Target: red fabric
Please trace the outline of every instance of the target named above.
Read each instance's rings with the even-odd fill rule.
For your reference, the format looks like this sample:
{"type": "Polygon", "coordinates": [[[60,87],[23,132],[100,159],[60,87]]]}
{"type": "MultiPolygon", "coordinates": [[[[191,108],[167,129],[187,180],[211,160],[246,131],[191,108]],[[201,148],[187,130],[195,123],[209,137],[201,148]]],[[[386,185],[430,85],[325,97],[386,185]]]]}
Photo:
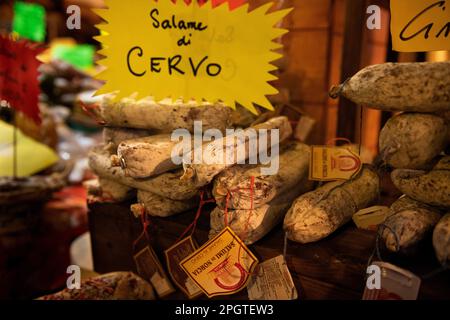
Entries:
{"type": "Polygon", "coordinates": [[[14,108],[23,113],[38,124],[42,123],[41,122],[40,114],[38,104],[38,98],[40,91],[38,80],[38,73],[37,69],[40,64],[36,57],[44,48],[38,48],[25,40],[15,41],[8,37],[0,36],[0,100],[6,100],[14,108]]]}
{"type": "Polygon", "coordinates": [[[240,6],[244,5],[247,1],[248,0],[213,0],[213,5],[216,6],[217,6],[225,2],[228,2],[231,10],[232,10],[239,7],[240,6]]]}

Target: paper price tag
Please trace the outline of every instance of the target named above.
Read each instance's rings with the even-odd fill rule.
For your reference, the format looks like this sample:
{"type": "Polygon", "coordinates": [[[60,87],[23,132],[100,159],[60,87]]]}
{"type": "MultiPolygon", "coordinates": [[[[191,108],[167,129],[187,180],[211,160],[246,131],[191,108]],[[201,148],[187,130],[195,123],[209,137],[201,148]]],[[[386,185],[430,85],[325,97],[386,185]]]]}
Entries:
{"type": "Polygon", "coordinates": [[[362,162],[359,156],[348,147],[311,146],[311,158],[309,174],[310,176],[310,180],[325,181],[342,180],[346,180],[350,179],[358,174],[362,168],[362,162]]]}
{"type": "Polygon", "coordinates": [[[187,295],[189,299],[195,298],[202,294],[203,292],[192,280],[185,271],[181,268],[180,263],[182,261],[196,250],[197,246],[191,237],[187,237],[174,245],[165,251],[166,261],[169,273],[174,283],[187,295]]]}
{"type": "Polygon", "coordinates": [[[198,287],[200,287],[208,297],[212,297],[220,295],[231,295],[245,288],[252,273],[258,263],[257,259],[233,231],[228,227],[206,243],[196,251],[183,260],[180,265],[198,287]]]}
{"type": "Polygon", "coordinates": [[[298,294],[292,279],[292,277],[286,264],[284,257],[281,255],[263,262],[259,264],[251,278],[248,286],[247,287],[248,295],[250,300],[294,300],[298,298],[298,294]]]}
{"type": "Polygon", "coordinates": [[[419,292],[421,281],[419,277],[408,271],[391,264],[384,262],[375,261],[371,265],[379,268],[380,274],[378,274],[376,270],[368,279],[363,296],[363,300],[416,300],[419,292]],[[371,277],[380,277],[380,289],[373,288],[369,288],[369,282],[372,284],[376,284],[377,279],[373,278],[373,282],[371,281],[371,277]]]}
{"type": "Polygon", "coordinates": [[[373,230],[374,231],[376,230],[378,225],[382,224],[385,220],[389,213],[389,207],[383,206],[374,206],[367,208],[363,209],[354,214],[352,218],[357,227],[361,229],[373,230]]]}
{"type": "Polygon", "coordinates": [[[134,256],[134,258],[137,268],[138,274],[144,279],[150,282],[153,286],[159,297],[163,298],[164,297],[174,292],[175,290],[171,284],[160,262],[153,249],[149,246],[147,246],[134,256]]]}
{"type": "Polygon", "coordinates": [[[302,142],[305,142],[307,138],[308,138],[314,127],[316,123],[316,120],[308,116],[304,115],[302,115],[295,129],[294,133],[294,137],[298,140],[302,142]]]}

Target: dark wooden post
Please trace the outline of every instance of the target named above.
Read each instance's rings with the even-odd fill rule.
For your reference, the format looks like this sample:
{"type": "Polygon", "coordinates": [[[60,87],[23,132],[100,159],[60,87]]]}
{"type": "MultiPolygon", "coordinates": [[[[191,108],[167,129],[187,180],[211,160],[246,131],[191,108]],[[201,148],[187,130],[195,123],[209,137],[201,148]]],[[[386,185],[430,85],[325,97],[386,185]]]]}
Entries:
{"type": "MultiPolygon", "coordinates": [[[[367,3],[363,0],[346,0],[343,56],[341,68],[341,83],[353,75],[360,70],[363,48],[364,31],[366,26],[367,14],[366,16],[367,3]]],[[[339,105],[338,114],[337,137],[346,138],[358,143],[359,137],[357,137],[359,130],[357,127],[358,123],[359,107],[350,101],[344,98],[340,98],[339,105]]]]}

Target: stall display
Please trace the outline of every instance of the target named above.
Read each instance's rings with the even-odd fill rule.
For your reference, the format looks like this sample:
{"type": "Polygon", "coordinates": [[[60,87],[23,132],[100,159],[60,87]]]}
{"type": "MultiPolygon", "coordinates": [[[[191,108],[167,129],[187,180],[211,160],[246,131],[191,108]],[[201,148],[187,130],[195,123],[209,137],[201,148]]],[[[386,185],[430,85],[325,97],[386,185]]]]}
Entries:
{"type": "MultiPolygon", "coordinates": [[[[205,164],[184,166],[184,174],[177,183],[192,183],[192,188],[211,186],[216,208],[211,211],[209,237],[212,238],[228,226],[247,244],[251,245],[259,242],[284,219],[284,229],[288,239],[301,243],[322,242],[349,222],[355,214],[364,211],[368,214],[378,212],[367,207],[379,204],[381,192],[381,177],[387,165],[392,167],[392,183],[405,195],[390,206],[377,223],[378,230],[369,247],[385,250],[410,256],[423,249],[418,247],[434,232],[434,238],[445,237],[445,219],[443,215],[448,206],[446,200],[449,181],[446,175],[447,157],[441,155],[448,143],[448,123],[438,114],[415,113],[416,108],[401,104],[397,101],[395,105],[406,112],[393,116],[380,132],[380,161],[374,165],[364,164],[361,171],[347,181],[335,181],[324,184],[313,191],[313,182],[307,180],[311,154],[309,146],[296,142],[282,142],[280,147],[279,168],[278,174],[266,176],[260,174],[260,165],[205,166],[205,164]]],[[[144,191],[138,191],[139,205],[133,205],[131,211],[136,215],[147,214],[154,216],[164,217],[201,206],[199,199],[177,204],[177,200],[171,200],[163,205],[156,196],[144,191]]],[[[146,149],[152,138],[138,138],[135,144],[127,143],[133,154],[139,154],[139,148],[146,149]]],[[[434,246],[439,261],[445,264],[445,240],[441,243],[434,240],[434,246]]],[[[148,167],[153,168],[157,166],[141,160],[136,162],[142,172],[148,167]]],[[[277,121],[285,121],[280,118],[274,118],[262,123],[264,127],[277,121]]],[[[225,144],[218,140],[206,145],[218,148],[225,144]]],[[[120,154],[120,144],[116,163],[121,163],[124,153],[120,154]]],[[[340,87],[339,95],[344,93],[349,81],[340,87]]],[[[389,109],[393,102],[386,98],[387,103],[381,106],[389,109]]],[[[134,171],[124,171],[123,176],[132,176],[134,171]]],[[[292,135],[292,130],[284,130],[286,138],[292,135]]],[[[163,143],[160,148],[172,148],[171,144],[163,143]]],[[[372,86],[371,82],[364,82],[364,88],[372,86]]],[[[430,68],[430,64],[418,64],[426,68],[430,68]]],[[[331,95],[335,95],[337,90],[332,88],[331,95]]],[[[398,70],[396,64],[388,68],[398,70]]],[[[439,70],[450,65],[444,63],[439,70]]],[[[150,154],[141,158],[151,159],[150,154]]],[[[367,99],[364,104],[373,105],[367,99]]],[[[94,205],[92,214],[98,210],[94,205]]],[[[374,99],[384,99],[379,95],[374,99]]],[[[160,220],[157,225],[165,225],[160,220]]],[[[102,263],[102,268],[109,268],[102,263]]],[[[282,129],[283,124],[276,127],[282,129]]],[[[281,245],[278,252],[282,253],[281,245]]]]}
{"type": "Polygon", "coordinates": [[[0,253],[0,299],[71,300],[176,300],[184,317],[190,315],[190,306],[219,300],[234,301],[249,300],[257,306],[267,300],[424,300],[441,300],[450,298],[450,53],[448,45],[449,23],[436,32],[436,26],[448,12],[444,4],[425,0],[390,0],[371,5],[351,0],[298,1],[214,0],[134,0],[133,5],[117,0],[30,1],[9,1],[0,4],[0,253]],[[90,248],[77,251],[78,258],[88,251],[93,270],[71,263],[68,247],[79,234],[88,234],[90,248]],[[436,20],[406,38],[420,10],[436,20]],[[68,19],[78,20],[82,27],[69,27],[68,19]],[[381,27],[371,28],[366,16],[370,16],[381,27]]]}
{"type": "MultiPolygon", "coordinates": [[[[448,144],[448,121],[442,117],[449,107],[446,97],[448,62],[436,63],[389,63],[367,67],[341,85],[331,88],[330,95],[334,98],[343,96],[362,106],[389,111],[403,111],[391,117],[380,131],[379,140],[380,154],[376,163],[353,167],[360,162],[352,158],[359,150],[353,146],[346,146],[339,157],[334,158],[334,147],[316,148],[294,141],[293,130],[288,118],[276,115],[264,115],[253,121],[242,122],[235,112],[222,113],[228,108],[224,105],[216,106],[206,103],[201,107],[191,103],[186,105],[176,102],[125,99],[119,103],[106,99],[97,112],[99,119],[108,126],[104,131],[104,144],[90,155],[91,168],[101,177],[127,186],[116,200],[127,205],[125,190],[137,188],[137,203],[131,205],[128,214],[136,217],[133,226],[144,216],[150,216],[150,223],[163,230],[150,243],[167,242],[169,238],[178,237],[175,243],[189,232],[194,236],[196,226],[202,215],[205,190],[212,198],[216,208],[209,208],[208,238],[213,241],[229,227],[244,243],[259,251],[258,243],[272,241],[271,231],[283,229],[285,233],[284,250],[293,245],[290,241],[302,244],[321,243],[342,229],[349,230],[348,222],[366,216],[373,222],[365,232],[372,237],[366,249],[380,251],[413,256],[434,230],[434,245],[438,261],[446,263],[445,246],[437,238],[445,238],[446,223],[443,214],[448,206],[447,202],[449,179],[446,175],[448,158],[441,154],[448,144]],[[215,128],[222,133],[233,124],[242,127],[245,139],[226,139],[234,136],[227,135],[195,146],[193,136],[185,148],[180,148],[178,141],[172,139],[171,130],[179,128],[195,133],[195,120],[203,120],[203,130],[215,128]],[[263,164],[240,164],[249,159],[252,142],[257,144],[259,153],[280,150],[277,174],[262,175],[263,164]],[[330,161],[332,170],[343,171],[340,175],[317,184],[311,180],[312,161],[319,155],[324,163],[330,161]],[[382,180],[387,167],[391,172],[392,184],[405,195],[389,206],[382,207],[382,180]],[[164,226],[169,216],[174,224],[179,219],[181,228],[187,228],[181,234],[169,235],[164,226]],[[249,133],[260,130],[279,130],[279,143],[249,133]],[[232,162],[214,163],[217,154],[231,153],[232,162]],[[188,224],[183,226],[185,212],[192,212],[197,209],[196,213],[187,218],[188,224]],[[418,75],[427,76],[427,82],[418,85],[418,75]],[[353,164],[341,162],[351,155],[353,164]],[[174,154],[182,160],[178,163],[172,162],[174,154]],[[201,162],[194,161],[200,154],[201,162]]],[[[98,253],[94,257],[101,269],[110,270],[101,252],[102,244],[98,236],[102,198],[91,204],[91,217],[94,229],[93,240],[98,253]]],[[[274,251],[284,253],[281,243],[274,251]]],[[[373,263],[373,254],[364,258],[373,263]]],[[[293,265],[288,262],[288,272],[293,265]]],[[[121,204],[112,210],[123,208],[121,204]]]]}
{"type": "MultiPolygon", "coordinates": [[[[385,125],[380,134],[380,157],[383,163],[392,167],[391,180],[395,187],[405,195],[391,205],[390,212],[379,229],[387,249],[394,252],[402,252],[409,251],[430,235],[449,206],[449,194],[450,179],[448,162],[450,158],[443,153],[449,143],[448,136],[450,128],[445,116],[450,107],[447,96],[450,89],[449,77],[445,75],[450,71],[450,62],[438,63],[393,63],[370,67],[361,71],[347,82],[331,90],[330,95],[334,97],[342,95],[360,104],[387,110],[403,111],[403,113],[393,116],[385,125]],[[419,90],[411,91],[417,78],[419,74],[426,75],[426,80],[419,90]],[[377,90],[377,95],[368,96],[377,90]]],[[[437,253],[439,262],[445,261],[441,254],[437,253]]],[[[442,229],[438,229],[436,234],[440,234],[442,229]]]]}

